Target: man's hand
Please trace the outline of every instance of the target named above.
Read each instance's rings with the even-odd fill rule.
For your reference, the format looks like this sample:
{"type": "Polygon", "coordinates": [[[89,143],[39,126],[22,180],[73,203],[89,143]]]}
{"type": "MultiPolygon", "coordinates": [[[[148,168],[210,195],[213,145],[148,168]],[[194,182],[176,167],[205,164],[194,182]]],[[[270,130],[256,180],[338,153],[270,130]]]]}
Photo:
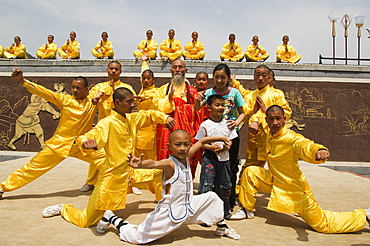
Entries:
{"type": "Polygon", "coordinates": [[[261,110],[265,115],[267,108],[262,99],[260,96],[257,96],[256,101],[256,103],[258,103],[261,110]]]}
{"type": "Polygon", "coordinates": [[[169,117],[168,117],[166,121],[166,127],[170,130],[175,126],[176,122],[174,119],[175,118],[169,117]]]}
{"type": "Polygon", "coordinates": [[[130,153],[127,158],[127,161],[128,165],[134,168],[137,168],[141,166],[142,162],[142,157],[145,155],[142,153],[139,158],[132,155],[132,153],[130,153]]]}
{"type": "Polygon", "coordinates": [[[113,89],[114,91],[114,79],[110,79],[109,83],[109,87],[110,85],[113,89]]]}
{"type": "Polygon", "coordinates": [[[259,127],[259,123],[257,122],[253,122],[249,125],[249,129],[250,133],[255,134],[259,133],[258,132],[259,127]]]}
{"type": "Polygon", "coordinates": [[[69,45],[70,44],[70,40],[68,39],[67,38],[66,44],[69,45]]]}
{"type": "Polygon", "coordinates": [[[48,44],[45,44],[45,49],[49,48],[48,47],[48,44]]]}
{"type": "Polygon", "coordinates": [[[99,92],[93,99],[92,97],[92,103],[93,105],[97,105],[100,100],[100,98],[105,94],[103,92],[99,92]]]}
{"type": "Polygon", "coordinates": [[[174,89],[171,83],[168,95],[169,102],[172,103],[173,102],[173,98],[175,90],[175,87],[174,89]]]}
{"type": "Polygon", "coordinates": [[[82,143],[82,147],[85,149],[89,149],[98,150],[98,147],[95,139],[90,139],[82,143]]]}
{"type": "Polygon", "coordinates": [[[318,150],[316,154],[316,159],[314,160],[318,161],[328,159],[330,156],[330,152],[327,150],[325,150],[321,149],[323,150],[318,150]]]}
{"type": "Polygon", "coordinates": [[[16,70],[15,68],[11,75],[13,79],[14,79],[19,83],[22,85],[24,83],[23,72],[22,70],[17,68],[16,70]]]}

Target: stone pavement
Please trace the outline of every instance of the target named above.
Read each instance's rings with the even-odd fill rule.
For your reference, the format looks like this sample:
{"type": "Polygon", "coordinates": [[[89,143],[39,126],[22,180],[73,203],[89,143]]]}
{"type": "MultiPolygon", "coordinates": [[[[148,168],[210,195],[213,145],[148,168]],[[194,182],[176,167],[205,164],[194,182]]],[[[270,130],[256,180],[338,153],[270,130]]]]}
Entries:
{"type": "MultiPolygon", "coordinates": [[[[88,164],[73,158],[68,158],[49,172],[28,185],[16,191],[5,193],[5,199],[0,201],[0,245],[130,245],[120,241],[116,229],[111,226],[106,234],[100,235],[95,232],[95,226],[88,228],[80,228],[63,220],[60,216],[49,218],[42,218],[41,211],[47,206],[62,203],[72,203],[80,209],[84,208],[91,193],[85,193],[78,191],[84,182],[88,164]]],[[[229,221],[228,225],[235,229],[242,237],[239,241],[226,238],[220,238],[214,235],[215,226],[208,228],[204,228],[197,225],[184,225],[178,230],[149,245],[200,245],[204,246],[231,245],[356,245],[370,245],[370,230],[368,224],[360,232],[345,234],[323,234],[314,231],[298,217],[288,214],[277,213],[266,209],[269,196],[262,193],[258,195],[254,220],[229,221]]],[[[320,166],[302,163],[301,167],[306,176],[315,196],[323,209],[337,211],[350,211],[357,208],[370,208],[370,179],[366,177],[347,172],[341,172],[320,166]]],[[[155,207],[154,195],[144,190],[142,195],[128,194],[126,210],[117,211],[117,214],[132,223],[137,224],[144,220],[145,216],[155,207]]],[[[26,163],[32,157],[24,157],[0,162],[0,181],[4,181],[9,174],[26,163]]],[[[28,156],[36,153],[9,152],[13,155],[28,156]]],[[[199,177],[199,172],[194,183],[197,188],[199,177]]],[[[0,152],[2,155],[8,153],[0,152]]]]}

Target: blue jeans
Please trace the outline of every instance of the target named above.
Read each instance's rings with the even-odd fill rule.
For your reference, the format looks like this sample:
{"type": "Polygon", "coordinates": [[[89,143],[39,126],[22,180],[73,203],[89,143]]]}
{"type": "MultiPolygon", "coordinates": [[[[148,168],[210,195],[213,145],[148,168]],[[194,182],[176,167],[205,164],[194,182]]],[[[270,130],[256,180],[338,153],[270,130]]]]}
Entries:
{"type": "Polygon", "coordinates": [[[224,215],[230,214],[230,207],[229,200],[231,192],[231,181],[230,177],[231,173],[229,161],[218,161],[217,159],[207,158],[204,154],[202,161],[202,166],[200,178],[200,184],[198,190],[198,194],[205,193],[209,191],[214,191],[220,198],[224,204],[224,215]]]}

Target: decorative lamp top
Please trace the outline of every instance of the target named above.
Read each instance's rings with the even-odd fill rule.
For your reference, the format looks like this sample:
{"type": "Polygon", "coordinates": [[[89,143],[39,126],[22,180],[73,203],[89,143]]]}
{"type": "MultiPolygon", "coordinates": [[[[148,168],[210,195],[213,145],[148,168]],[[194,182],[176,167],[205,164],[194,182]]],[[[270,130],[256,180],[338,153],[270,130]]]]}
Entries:
{"type": "Polygon", "coordinates": [[[328,19],[332,22],[336,22],[337,21],[339,17],[338,16],[336,17],[332,17],[328,15],[328,19]]]}
{"type": "Polygon", "coordinates": [[[356,15],[355,18],[356,24],[359,24],[363,25],[364,23],[365,16],[361,15],[356,15]]]}

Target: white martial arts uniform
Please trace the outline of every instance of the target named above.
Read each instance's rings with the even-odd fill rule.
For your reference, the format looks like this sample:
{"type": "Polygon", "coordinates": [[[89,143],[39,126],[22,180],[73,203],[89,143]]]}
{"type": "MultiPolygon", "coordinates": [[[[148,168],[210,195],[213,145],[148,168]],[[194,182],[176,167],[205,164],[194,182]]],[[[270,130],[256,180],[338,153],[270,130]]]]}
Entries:
{"type": "Polygon", "coordinates": [[[174,161],[175,165],[174,175],[166,181],[164,175],[162,180],[163,186],[162,192],[165,193],[166,185],[170,184],[170,194],[163,194],[163,199],[158,203],[154,211],[152,211],[140,225],[126,224],[120,227],[120,239],[127,242],[135,244],[146,244],[162,237],[168,234],[178,228],[185,223],[203,223],[211,225],[223,220],[223,201],[213,192],[209,192],[199,195],[193,196],[193,184],[189,164],[187,160],[186,167],[182,164],[174,157],[170,156],[169,158],[174,161]]]}

